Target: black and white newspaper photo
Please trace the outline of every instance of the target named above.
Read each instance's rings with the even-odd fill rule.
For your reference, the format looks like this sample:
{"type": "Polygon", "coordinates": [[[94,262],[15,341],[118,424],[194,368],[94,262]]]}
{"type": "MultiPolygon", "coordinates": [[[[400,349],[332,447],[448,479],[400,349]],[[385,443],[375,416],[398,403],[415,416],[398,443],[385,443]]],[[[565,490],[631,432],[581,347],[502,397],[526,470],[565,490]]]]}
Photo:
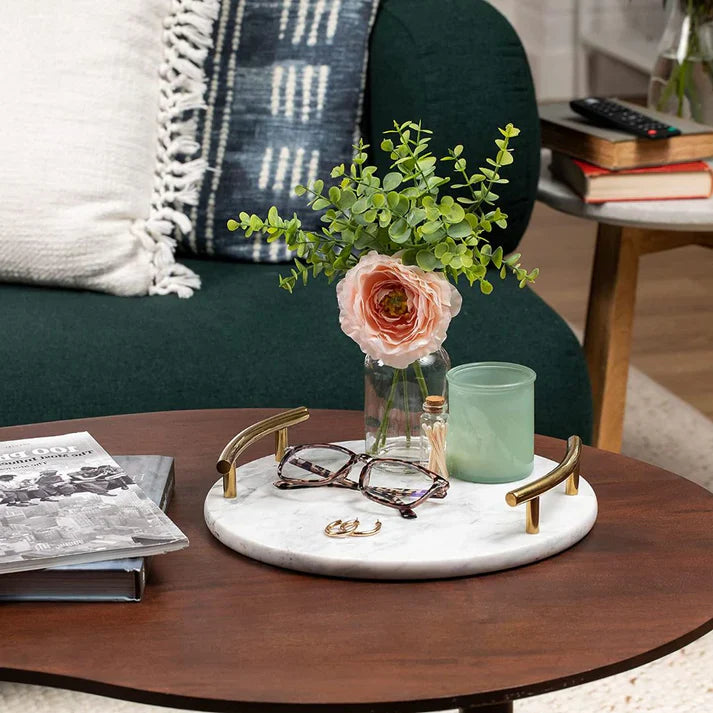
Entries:
{"type": "Polygon", "coordinates": [[[0,443],[0,573],[119,558],[158,554],[186,547],[189,541],[176,526],[86,431],[64,435],[0,443]]]}

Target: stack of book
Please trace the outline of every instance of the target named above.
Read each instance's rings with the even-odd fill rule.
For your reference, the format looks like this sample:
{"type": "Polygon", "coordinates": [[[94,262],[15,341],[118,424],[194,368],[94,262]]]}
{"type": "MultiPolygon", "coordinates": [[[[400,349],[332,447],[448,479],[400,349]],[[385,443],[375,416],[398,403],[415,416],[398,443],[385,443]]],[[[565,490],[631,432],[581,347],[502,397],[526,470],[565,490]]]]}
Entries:
{"type": "Polygon", "coordinates": [[[658,200],[692,198],[709,198],[713,189],[713,178],[710,165],[704,160],[713,157],[713,128],[630,104],[630,107],[680,129],[680,135],[662,139],[639,138],[614,128],[599,126],[574,113],[566,101],[540,105],[540,114],[543,146],[552,150],[551,173],[566,183],[588,203],[600,203],[612,201],[658,200]]]}
{"type": "Polygon", "coordinates": [[[114,460],[87,432],[0,443],[0,601],[21,600],[139,601],[146,583],[147,557],[187,547],[188,539],[164,513],[173,492],[174,482],[173,459],[165,456],[117,456],[114,460]]]}

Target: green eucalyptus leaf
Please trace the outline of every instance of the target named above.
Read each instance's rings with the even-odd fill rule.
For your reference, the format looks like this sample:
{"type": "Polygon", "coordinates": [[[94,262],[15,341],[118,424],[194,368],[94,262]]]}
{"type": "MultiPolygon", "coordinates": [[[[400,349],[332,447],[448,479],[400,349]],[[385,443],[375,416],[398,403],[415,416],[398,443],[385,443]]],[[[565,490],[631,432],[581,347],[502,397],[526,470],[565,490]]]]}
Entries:
{"type": "Polygon", "coordinates": [[[233,219],[231,219],[227,221],[227,227],[229,231],[233,231],[238,230],[239,226],[238,222],[233,219]]]}
{"type": "Polygon", "coordinates": [[[446,231],[443,227],[439,227],[439,229],[433,233],[423,235],[423,239],[430,244],[438,242],[442,240],[446,235],[446,231]]]}
{"type": "Polygon", "coordinates": [[[502,246],[498,246],[492,254],[491,260],[493,264],[496,268],[500,269],[502,265],[503,255],[503,251],[502,246]]]}
{"type": "Polygon", "coordinates": [[[398,172],[392,172],[385,175],[383,180],[382,185],[385,191],[393,191],[401,184],[402,180],[402,174],[398,172]]]}
{"type": "Polygon", "coordinates": [[[404,197],[410,200],[419,198],[423,192],[422,190],[416,187],[408,187],[401,192],[402,197],[404,197]]]}
{"type": "Polygon", "coordinates": [[[409,226],[414,227],[423,221],[426,217],[426,211],[421,208],[412,208],[406,216],[406,220],[409,226]]]}
{"type": "Polygon", "coordinates": [[[467,220],[464,219],[461,221],[448,226],[447,233],[450,237],[462,239],[468,236],[472,233],[472,228],[470,224],[467,220]]]}
{"type": "Polygon", "coordinates": [[[433,220],[435,221],[430,221],[425,223],[421,228],[422,234],[426,235],[434,233],[442,227],[441,221],[437,220],[433,220]]]}
{"type": "Polygon", "coordinates": [[[484,279],[481,279],[480,284],[480,288],[482,293],[486,295],[490,294],[493,290],[493,285],[488,281],[484,279]]]}
{"type": "Polygon", "coordinates": [[[415,248],[409,248],[402,251],[401,256],[401,260],[404,265],[416,265],[416,257],[418,250],[415,248]]]}
{"type": "Polygon", "coordinates": [[[387,203],[389,207],[392,211],[396,209],[400,201],[400,195],[396,191],[392,191],[387,194],[387,203]]]}
{"type": "Polygon", "coordinates": [[[362,197],[355,201],[351,207],[351,213],[354,215],[363,213],[370,207],[366,198],[362,197]]]}
{"type": "Polygon", "coordinates": [[[325,198],[317,198],[312,204],[312,210],[320,210],[325,208],[330,205],[330,201],[325,198]]]}
{"type": "Polygon", "coordinates": [[[373,246],[374,242],[374,237],[363,231],[354,241],[354,247],[360,250],[373,246]]]}
{"type": "Polygon", "coordinates": [[[454,223],[459,223],[465,219],[465,212],[461,205],[455,203],[448,212],[447,217],[448,221],[454,223]]]}
{"type": "Polygon", "coordinates": [[[434,254],[439,260],[445,253],[449,252],[449,244],[446,242],[442,242],[435,246],[434,250],[434,254]]]}
{"type": "Polygon", "coordinates": [[[427,206],[425,210],[426,210],[426,216],[429,221],[434,221],[440,218],[440,213],[439,209],[435,206],[427,206]]]}
{"type": "Polygon", "coordinates": [[[421,171],[425,173],[430,170],[433,169],[436,163],[436,158],[430,156],[428,157],[424,157],[417,160],[416,164],[421,171]]]}
{"type": "Polygon", "coordinates": [[[391,239],[395,242],[401,244],[407,241],[411,234],[411,230],[403,218],[399,218],[389,226],[388,233],[391,239]]]}
{"type": "Polygon", "coordinates": [[[419,267],[425,271],[432,271],[440,266],[439,262],[430,250],[424,250],[419,250],[416,256],[416,261],[419,267]]]}
{"type": "Polygon", "coordinates": [[[357,200],[355,193],[351,189],[347,188],[342,190],[339,199],[337,203],[338,207],[343,211],[349,210],[357,200]]]}
{"type": "Polygon", "coordinates": [[[330,201],[335,205],[339,205],[339,201],[341,196],[341,192],[339,188],[335,186],[329,188],[328,194],[330,201]]]}

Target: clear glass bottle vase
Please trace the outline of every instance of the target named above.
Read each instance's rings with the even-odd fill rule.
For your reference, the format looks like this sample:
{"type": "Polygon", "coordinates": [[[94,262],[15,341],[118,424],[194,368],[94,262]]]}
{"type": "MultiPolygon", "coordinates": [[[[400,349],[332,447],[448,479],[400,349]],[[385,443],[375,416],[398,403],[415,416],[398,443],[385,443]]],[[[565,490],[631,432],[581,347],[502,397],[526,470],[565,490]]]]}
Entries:
{"type": "Polygon", "coordinates": [[[648,106],[657,110],[704,123],[713,123],[713,3],[696,0],[667,0],[667,24],[658,48],[657,58],[649,84],[648,106]]]}
{"type": "Polygon", "coordinates": [[[446,396],[446,374],[450,367],[450,360],[446,351],[442,348],[401,369],[396,369],[368,356],[365,360],[365,430],[366,454],[396,458],[417,462],[420,460],[420,419],[423,403],[428,395],[446,396]]]}

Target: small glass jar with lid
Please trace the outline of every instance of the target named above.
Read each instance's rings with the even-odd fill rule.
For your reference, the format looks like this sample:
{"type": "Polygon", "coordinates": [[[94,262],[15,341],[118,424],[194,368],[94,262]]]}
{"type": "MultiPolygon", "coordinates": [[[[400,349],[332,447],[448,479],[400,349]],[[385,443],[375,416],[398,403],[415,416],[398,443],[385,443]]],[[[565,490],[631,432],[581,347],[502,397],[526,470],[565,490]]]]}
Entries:
{"type": "Polygon", "coordinates": [[[428,395],[423,405],[423,411],[420,417],[421,431],[421,463],[430,470],[448,479],[448,473],[446,463],[446,438],[448,422],[448,414],[446,408],[446,399],[440,395],[428,395]]]}

